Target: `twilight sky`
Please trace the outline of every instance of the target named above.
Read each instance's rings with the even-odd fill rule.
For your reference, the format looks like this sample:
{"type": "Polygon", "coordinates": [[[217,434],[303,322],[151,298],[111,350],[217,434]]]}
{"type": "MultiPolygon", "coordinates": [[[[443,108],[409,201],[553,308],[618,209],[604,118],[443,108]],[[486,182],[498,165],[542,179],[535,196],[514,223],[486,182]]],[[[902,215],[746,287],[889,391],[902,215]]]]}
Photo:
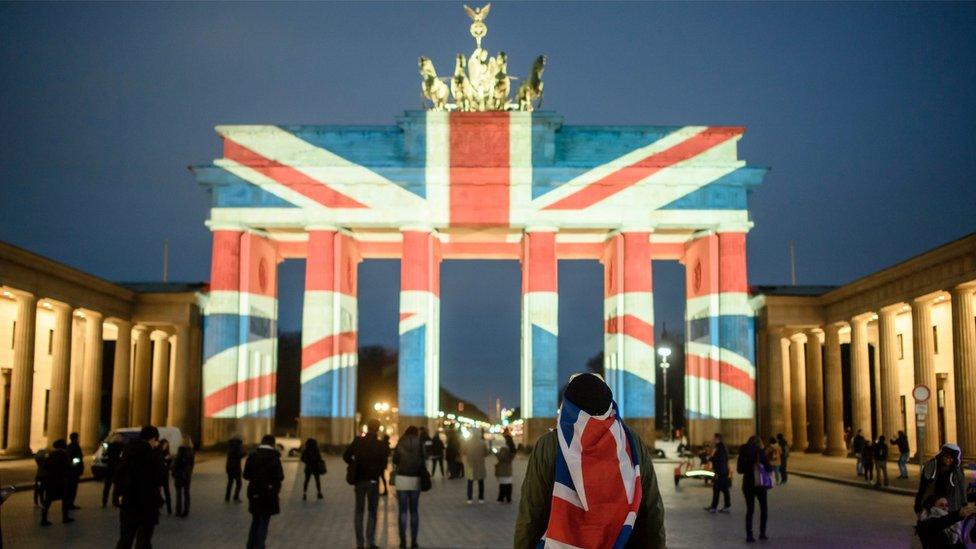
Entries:
{"type": "MultiPolygon", "coordinates": [[[[511,72],[522,77],[538,53],[548,54],[545,107],[563,115],[567,124],[743,125],[748,128],[738,150],[750,164],[773,167],[764,184],[752,196],[748,257],[751,283],[762,284],[789,282],[788,241],[796,240],[799,284],[844,283],[976,230],[976,4],[493,3],[486,48],[508,52],[511,72]]],[[[209,272],[208,196],[185,167],[208,162],[220,153],[213,126],[222,123],[390,124],[403,110],[419,108],[416,57],[429,55],[444,74],[456,52],[470,53],[469,21],[458,3],[270,4],[0,4],[0,239],[114,281],[159,280],[163,239],[170,239],[170,280],[205,281],[209,272]]],[[[518,398],[519,270],[516,262],[449,262],[442,264],[442,380],[446,387],[481,404],[494,394],[513,406],[518,398]]],[[[602,281],[597,262],[560,262],[560,374],[576,370],[602,346],[602,281]]],[[[398,262],[372,261],[360,265],[360,343],[396,346],[398,262]]],[[[680,330],[683,316],[683,270],[675,263],[654,262],[657,325],[680,330]]],[[[285,262],[280,283],[282,329],[298,329],[304,262],[285,262]]]]}

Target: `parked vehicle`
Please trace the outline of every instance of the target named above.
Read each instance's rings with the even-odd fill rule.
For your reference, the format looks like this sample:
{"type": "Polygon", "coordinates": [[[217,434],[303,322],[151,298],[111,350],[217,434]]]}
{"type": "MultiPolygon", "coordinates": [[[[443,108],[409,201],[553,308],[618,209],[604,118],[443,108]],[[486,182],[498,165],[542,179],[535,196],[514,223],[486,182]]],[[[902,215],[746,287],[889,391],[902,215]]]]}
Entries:
{"type": "MultiPolygon", "coordinates": [[[[107,459],[106,452],[108,448],[108,443],[114,435],[119,434],[122,438],[122,444],[126,445],[132,440],[138,438],[141,427],[129,427],[127,428],[121,428],[111,431],[98,447],[92,457],[92,463],[91,468],[92,474],[95,479],[100,479],[104,478],[107,465],[106,461],[107,459]]],[[[164,439],[168,440],[171,448],[178,448],[182,443],[182,434],[179,428],[175,427],[159,427],[160,439],[164,439]]]]}

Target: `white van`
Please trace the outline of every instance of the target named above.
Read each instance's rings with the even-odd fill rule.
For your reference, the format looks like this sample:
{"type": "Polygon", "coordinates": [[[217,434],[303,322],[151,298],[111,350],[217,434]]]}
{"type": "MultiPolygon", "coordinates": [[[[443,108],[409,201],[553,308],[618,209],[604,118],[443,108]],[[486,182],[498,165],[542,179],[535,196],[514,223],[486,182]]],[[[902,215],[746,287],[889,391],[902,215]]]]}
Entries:
{"type": "MultiPolygon", "coordinates": [[[[107,468],[107,450],[109,441],[117,434],[121,436],[123,447],[132,440],[137,439],[142,427],[131,427],[127,428],[121,428],[111,431],[105,439],[98,447],[92,457],[92,463],[91,468],[94,479],[103,479],[107,468]]],[[[160,435],[160,440],[165,439],[169,442],[171,452],[175,453],[176,449],[182,444],[182,434],[179,428],[175,427],[158,427],[160,435]]]]}

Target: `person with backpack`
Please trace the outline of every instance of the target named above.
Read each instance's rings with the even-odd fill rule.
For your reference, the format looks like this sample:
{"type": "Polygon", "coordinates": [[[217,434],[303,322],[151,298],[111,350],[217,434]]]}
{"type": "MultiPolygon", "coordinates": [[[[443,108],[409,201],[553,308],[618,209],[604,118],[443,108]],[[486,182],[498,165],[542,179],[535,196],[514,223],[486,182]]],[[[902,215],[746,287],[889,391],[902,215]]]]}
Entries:
{"type": "Polygon", "coordinates": [[[780,468],[781,482],[780,484],[785,485],[788,480],[788,459],[790,452],[789,444],[782,433],[778,433],[776,438],[780,449],[780,457],[781,461],[780,468]]]}
{"type": "Polygon", "coordinates": [[[159,444],[159,430],[155,427],[150,425],[142,428],[138,438],[131,440],[123,450],[116,473],[113,494],[113,505],[120,508],[120,537],[116,549],[127,549],[132,547],[134,541],[139,548],[150,547],[154,530],[159,518],[159,510],[163,503],[160,490],[168,475],[160,453],[156,449],[159,444]]]}
{"type": "Polygon", "coordinates": [[[242,474],[241,461],[246,455],[243,448],[243,440],[238,436],[234,434],[228,442],[225,467],[225,471],[227,476],[227,482],[225,494],[225,502],[230,502],[232,486],[234,486],[234,502],[241,502],[240,493],[242,486],[242,474]]]}
{"type": "Polygon", "coordinates": [[[393,452],[392,460],[395,474],[390,476],[395,484],[398,507],[398,518],[399,548],[407,547],[406,541],[407,515],[410,514],[410,547],[414,548],[418,547],[417,538],[419,527],[419,498],[422,487],[422,482],[426,474],[425,451],[416,426],[409,426],[404,432],[393,452]]]}
{"type": "Polygon", "coordinates": [[[767,492],[771,485],[771,480],[768,475],[770,465],[763,450],[761,439],[756,436],[751,436],[747,442],[739,448],[737,463],[737,471],[742,477],[742,489],[746,504],[746,514],[745,521],[747,537],[745,542],[756,542],[753,533],[753,519],[756,500],[759,502],[760,512],[760,540],[768,540],[766,533],[768,518],[767,492]]]}
{"type": "Polygon", "coordinates": [[[52,524],[48,519],[49,509],[54,501],[61,501],[62,523],[74,522],[69,516],[70,506],[66,496],[71,475],[69,459],[66,449],[66,445],[64,439],[58,439],[53,444],[53,449],[45,454],[41,477],[42,507],[40,526],[48,526],[52,524]]]}
{"type": "Polygon", "coordinates": [[[884,487],[889,485],[887,470],[888,448],[887,440],[882,433],[873,446],[873,454],[875,470],[875,486],[881,486],[882,476],[883,476],[884,487]]]}
{"type": "Polygon", "coordinates": [[[267,434],[262,437],[260,445],[248,455],[244,465],[243,478],[249,481],[247,489],[248,507],[252,520],[246,545],[247,549],[264,549],[271,517],[280,513],[279,495],[284,475],[279,453],[275,446],[275,439],[273,435],[267,434]]]}
{"type": "Polygon", "coordinates": [[[184,518],[188,516],[190,504],[190,483],[194,466],[195,457],[192,442],[189,438],[184,438],[183,442],[178,449],[172,464],[172,474],[176,495],[176,516],[184,518]]]}
{"type": "Polygon", "coordinates": [[[304,465],[304,475],[303,494],[302,499],[307,501],[307,491],[310,479],[314,476],[317,492],[318,499],[323,499],[320,476],[326,473],[326,466],[316,439],[312,438],[308,438],[303,449],[300,460],[304,465]]]}
{"type": "Polygon", "coordinates": [[[368,420],[366,433],[355,438],[344,452],[343,459],[348,465],[347,482],[355,487],[355,508],[354,523],[357,547],[376,547],[375,536],[377,517],[379,479],[384,473],[387,466],[389,446],[378,438],[380,423],[376,418],[368,420]],[[364,513],[368,501],[368,516],[365,533],[363,529],[364,513]]]}

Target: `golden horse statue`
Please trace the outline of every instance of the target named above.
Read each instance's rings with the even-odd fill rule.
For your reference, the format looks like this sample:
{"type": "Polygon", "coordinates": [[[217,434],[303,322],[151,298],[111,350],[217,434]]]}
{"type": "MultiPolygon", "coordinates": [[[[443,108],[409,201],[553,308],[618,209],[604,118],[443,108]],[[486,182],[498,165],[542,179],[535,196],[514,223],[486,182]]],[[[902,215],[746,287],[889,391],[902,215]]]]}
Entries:
{"type": "Polygon", "coordinates": [[[531,111],[534,109],[533,102],[538,99],[541,105],[541,100],[543,92],[543,85],[542,76],[546,62],[546,55],[541,55],[536,58],[530,75],[518,88],[516,95],[519,110],[524,111],[531,111]]]}
{"type": "Polygon", "coordinates": [[[507,56],[504,52],[500,52],[495,58],[495,64],[497,71],[495,74],[494,91],[492,99],[491,109],[498,111],[507,110],[511,86],[511,80],[515,79],[507,74],[507,56]]]}
{"type": "Polygon", "coordinates": [[[476,100],[474,88],[471,83],[466,73],[466,63],[464,54],[458,54],[456,58],[456,63],[454,75],[451,85],[451,91],[456,105],[456,109],[465,112],[476,110],[476,100]]]}
{"type": "Polygon", "coordinates": [[[431,59],[421,56],[418,63],[420,75],[422,76],[422,84],[421,89],[423,97],[431,101],[433,106],[431,110],[442,111],[446,109],[449,91],[448,87],[437,75],[431,59]]]}

